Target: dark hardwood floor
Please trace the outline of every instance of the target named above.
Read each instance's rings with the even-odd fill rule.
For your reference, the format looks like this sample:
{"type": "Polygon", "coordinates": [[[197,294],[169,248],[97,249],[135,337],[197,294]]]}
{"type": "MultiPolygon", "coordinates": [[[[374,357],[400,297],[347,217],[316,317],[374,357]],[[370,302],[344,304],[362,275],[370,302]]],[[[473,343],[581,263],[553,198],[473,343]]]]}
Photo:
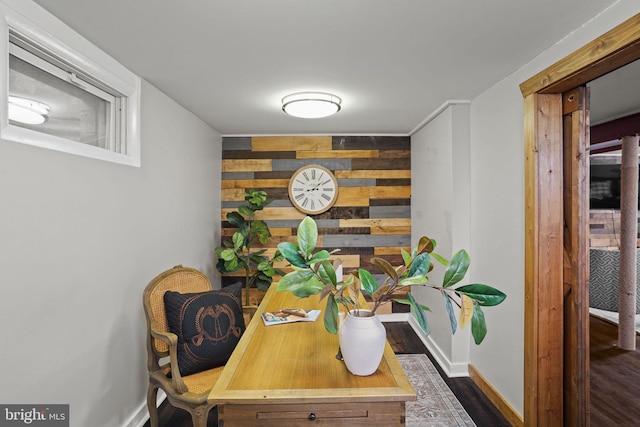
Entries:
{"type": "MultiPolygon", "coordinates": [[[[470,378],[448,378],[444,374],[421,341],[407,322],[392,322],[384,324],[387,330],[387,338],[396,354],[426,354],[432,361],[447,384],[467,411],[478,427],[490,427],[511,426],[508,422],[479,389],[470,378]]],[[[184,410],[171,407],[165,399],[159,409],[160,427],[188,427],[192,426],[190,415],[184,410]]],[[[217,413],[214,408],[209,415],[208,427],[217,426],[217,413]]],[[[149,420],[144,427],[150,427],[149,420]]]]}
{"type": "Polygon", "coordinates": [[[640,336],[636,335],[636,351],[628,351],[620,349],[617,345],[617,326],[609,322],[590,316],[590,419],[592,427],[627,426],[636,426],[640,425],[640,374],[640,336]]]}

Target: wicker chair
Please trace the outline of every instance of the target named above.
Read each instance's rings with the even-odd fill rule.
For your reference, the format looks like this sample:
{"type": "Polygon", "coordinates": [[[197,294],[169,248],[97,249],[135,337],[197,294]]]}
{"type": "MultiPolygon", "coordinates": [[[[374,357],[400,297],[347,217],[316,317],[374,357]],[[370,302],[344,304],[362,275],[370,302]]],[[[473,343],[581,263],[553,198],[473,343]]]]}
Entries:
{"type": "Polygon", "coordinates": [[[147,403],[150,416],[150,423],[152,427],[158,427],[158,414],[156,405],[158,388],[164,390],[171,405],[188,411],[191,415],[194,427],[206,427],[209,412],[215,405],[209,404],[207,398],[210,391],[220,375],[224,367],[219,367],[183,377],[178,369],[177,356],[177,336],[169,331],[165,314],[164,301],[164,293],[169,290],[184,293],[203,292],[213,289],[207,277],[197,270],[179,265],[156,276],[145,288],[143,296],[143,303],[148,325],[147,341],[149,384],[147,395],[147,403]],[[161,364],[161,359],[169,356],[169,362],[161,364]]]}

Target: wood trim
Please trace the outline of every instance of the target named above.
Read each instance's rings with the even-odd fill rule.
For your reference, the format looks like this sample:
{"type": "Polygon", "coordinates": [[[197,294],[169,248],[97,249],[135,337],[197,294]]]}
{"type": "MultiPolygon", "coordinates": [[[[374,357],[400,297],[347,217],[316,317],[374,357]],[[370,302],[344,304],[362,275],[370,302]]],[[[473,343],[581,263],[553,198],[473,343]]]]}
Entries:
{"type": "Polygon", "coordinates": [[[589,324],[589,247],[589,160],[588,156],[589,132],[588,88],[582,86],[563,95],[564,124],[563,129],[564,197],[564,289],[565,293],[563,306],[564,326],[564,424],[572,426],[589,426],[589,324]]]}
{"type": "Polygon", "coordinates": [[[562,368],[563,354],[562,349],[563,263],[563,214],[562,115],[562,95],[550,95],[532,94],[525,99],[525,134],[525,172],[526,186],[525,227],[526,231],[525,262],[525,419],[527,426],[553,426],[562,425],[562,368]]]}
{"type": "Polygon", "coordinates": [[[563,253],[551,257],[546,251],[552,248],[562,248],[562,244],[552,243],[545,240],[545,227],[549,221],[536,209],[540,203],[539,196],[555,198],[562,197],[562,187],[558,190],[556,186],[549,188],[540,178],[546,173],[537,160],[540,156],[541,132],[562,122],[561,111],[547,112],[552,115],[541,114],[538,104],[544,94],[560,94],[581,85],[640,58],[640,14],[637,14],[617,27],[570,55],[519,85],[524,96],[525,186],[525,327],[524,421],[526,426],[549,425],[562,425],[564,420],[557,418],[558,405],[562,406],[562,394],[557,394],[556,378],[561,377],[563,361],[556,351],[549,354],[544,352],[543,346],[549,346],[555,343],[556,348],[562,348],[563,342],[562,336],[556,336],[557,325],[543,321],[551,319],[550,312],[559,308],[555,305],[549,305],[543,299],[548,288],[547,278],[543,274],[541,263],[545,260],[551,263],[549,269],[562,270],[563,253]],[[545,364],[547,369],[541,369],[540,361],[542,357],[547,358],[545,364]],[[546,420],[549,414],[553,414],[553,420],[546,420]],[[552,396],[561,403],[553,402],[552,396]],[[560,370],[559,376],[555,370],[560,370]]]}
{"type": "Polygon", "coordinates": [[[503,397],[479,371],[471,364],[468,365],[469,377],[496,407],[513,427],[521,427],[525,425],[522,417],[503,397]]]}
{"type": "Polygon", "coordinates": [[[519,86],[524,97],[536,93],[562,93],[584,84],[609,72],[640,58],[640,14],[637,14],[628,20],[549,67],[524,82],[519,86]]]}

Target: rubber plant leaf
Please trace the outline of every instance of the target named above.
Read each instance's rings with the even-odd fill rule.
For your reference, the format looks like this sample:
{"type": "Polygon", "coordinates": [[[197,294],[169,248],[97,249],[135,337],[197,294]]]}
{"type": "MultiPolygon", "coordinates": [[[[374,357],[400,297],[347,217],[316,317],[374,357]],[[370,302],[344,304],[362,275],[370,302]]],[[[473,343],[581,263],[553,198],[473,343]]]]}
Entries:
{"type": "Polygon", "coordinates": [[[282,255],[288,262],[294,266],[298,267],[303,268],[307,267],[306,261],[300,255],[298,247],[292,242],[282,242],[277,245],[278,249],[282,255]]]}
{"type": "Polygon", "coordinates": [[[411,306],[413,312],[417,320],[419,325],[425,334],[426,335],[430,335],[430,329],[427,322],[426,314],[422,307],[416,301],[412,294],[408,294],[408,299],[411,306]]]}
{"type": "Polygon", "coordinates": [[[409,274],[410,277],[417,276],[425,276],[429,272],[431,263],[429,253],[424,252],[426,253],[422,253],[415,257],[410,267],[409,274]]]}
{"type": "Polygon", "coordinates": [[[367,295],[372,296],[378,289],[378,283],[370,272],[364,269],[358,269],[358,273],[362,287],[367,295]]]}
{"type": "Polygon", "coordinates": [[[323,281],[333,284],[335,286],[337,283],[337,279],[335,271],[332,264],[327,260],[323,260],[320,265],[317,272],[323,281]]]}
{"type": "Polygon", "coordinates": [[[316,246],[318,235],[317,226],[313,219],[307,216],[303,219],[299,225],[297,234],[298,248],[308,260],[316,246]]]}
{"type": "Polygon", "coordinates": [[[454,290],[459,293],[464,294],[477,301],[479,305],[488,306],[494,306],[500,304],[506,299],[506,295],[502,292],[490,286],[482,284],[471,284],[458,287],[454,290]]]}
{"type": "Polygon", "coordinates": [[[329,252],[325,250],[321,250],[316,253],[309,259],[308,264],[315,264],[329,259],[331,255],[329,252]]]}
{"type": "Polygon", "coordinates": [[[465,250],[460,250],[453,256],[448,265],[445,272],[443,282],[443,287],[447,288],[454,285],[463,279],[469,267],[470,260],[469,256],[465,250]]]}
{"type": "Polygon", "coordinates": [[[472,334],[474,338],[474,342],[478,345],[483,341],[486,335],[487,329],[484,314],[481,309],[480,305],[474,303],[473,314],[472,321],[471,322],[472,334]]]}
{"type": "Polygon", "coordinates": [[[324,317],[324,321],[325,329],[329,332],[335,335],[338,331],[338,307],[333,294],[328,294],[325,312],[324,317]]]}
{"type": "Polygon", "coordinates": [[[280,279],[277,285],[277,291],[294,291],[299,288],[304,286],[307,281],[311,279],[314,275],[313,271],[309,269],[305,268],[295,268],[294,266],[294,270],[288,273],[280,279]]]}
{"type": "Polygon", "coordinates": [[[405,266],[406,266],[410,265],[412,261],[411,254],[404,249],[401,248],[401,255],[405,266]]]}
{"type": "Polygon", "coordinates": [[[450,322],[452,334],[455,334],[457,327],[457,323],[456,318],[451,300],[449,296],[446,292],[443,291],[442,294],[445,300],[445,305],[446,309],[450,322]]]}
{"type": "Polygon", "coordinates": [[[321,293],[324,286],[316,276],[314,275],[304,283],[292,290],[292,294],[300,298],[304,298],[321,293]]]}

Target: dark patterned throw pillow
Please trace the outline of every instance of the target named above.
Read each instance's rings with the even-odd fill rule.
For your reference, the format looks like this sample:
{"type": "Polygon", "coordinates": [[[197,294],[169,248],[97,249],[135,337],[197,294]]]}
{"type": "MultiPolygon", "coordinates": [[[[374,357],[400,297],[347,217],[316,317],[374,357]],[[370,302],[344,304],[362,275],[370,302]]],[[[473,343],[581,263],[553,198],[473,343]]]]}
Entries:
{"type": "Polygon", "coordinates": [[[221,289],[198,293],[181,294],[177,292],[167,291],[164,296],[165,309],[169,330],[178,336],[178,364],[181,375],[188,375],[224,365],[230,356],[245,329],[244,319],[241,304],[241,294],[242,284],[238,283],[221,289]]]}

